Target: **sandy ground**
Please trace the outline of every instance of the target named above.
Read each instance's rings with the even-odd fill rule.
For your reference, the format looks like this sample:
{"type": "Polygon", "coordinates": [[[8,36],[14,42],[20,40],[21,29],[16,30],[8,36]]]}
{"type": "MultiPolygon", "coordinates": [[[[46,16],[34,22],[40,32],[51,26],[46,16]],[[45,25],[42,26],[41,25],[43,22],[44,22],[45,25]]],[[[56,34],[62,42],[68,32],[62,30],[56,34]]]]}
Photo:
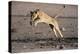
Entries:
{"type": "Polygon", "coordinates": [[[37,39],[33,40],[35,39],[28,40],[30,39],[22,40],[12,40],[12,51],[13,53],[20,52],[31,52],[40,51],[44,51],[57,50],[63,50],[76,49],[78,48],[77,38],[69,38],[71,39],[66,38],[62,40],[63,39],[57,39],[59,40],[48,38],[46,39],[37,39]]]}
{"type": "Polygon", "coordinates": [[[29,12],[32,10],[37,9],[35,8],[39,8],[46,13],[52,17],[56,16],[54,15],[58,13],[58,10],[59,12],[61,8],[62,10],[62,5],[64,4],[59,5],[55,4],[46,4],[34,3],[18,2],[12,2],[12,6],[11,9],[12,7],[11,20],[11,38],[12,50],[13,54],[15,52],[26,52],[41,51],[56,50],[72,49],[77,49],[78,47],[78,25],[77,21],[78,23],[77,12],[77,6],[75,5],[66,5],[66,9],[64,9],[64,11],[59,15],[61,16],[55,19],[58,21],[59,25],[60,28],[64,37],[63,39],[56,38],[54,34],[55,33],[51,31],[50,27],[46,24],[42,23],[38,24],[38,26],[36,27],[32,27],[30,24],[30,16],[29,12]],[[64,31],[61,29],[64,28],[64,31]]]}
{"type": "Polygon", "coordinates": [[[47,25],[43,23],[39,24],[36,28],[35,27],[33,31],[32,27],[29,25],[29,18],[28,18],[25,20],[24,21],[25,17],[18,17],[20,18],[16,17],[12,17],[12,23],[13,21],[12,26],[12,33],[11,37],[12,41],[11,40],[12,46],[12,51],[13,53],[16,52],[14,53],[19,52],[28,52],[43,51],[54,50],[58,50],[73,49],[77,49],[78,47],[78,43],[77,39],[78,41],[77,36],[77,25],[76,27],[77,23],[77,19],[76,18],[72,18],[72,19],[69,18],[65,19],[67,18],[62,18],[58,19],[59,23],[60,25],[61,23],[60,27],[63,27],[63,25],[66,30],[65,32],[62,31],[63,36],[64,34],[64,39],[61,39],[57,40],[53,32],[51,32],[51,31],[48,25],[47,25]],[[64,22],[65,20],[65,23],[62,23],[60,22],[64,22]],[[66,22],[67,24],[68,25],[65,24],[66,22]],[[28,21],[26,21],[27,19],[28,21]]]}

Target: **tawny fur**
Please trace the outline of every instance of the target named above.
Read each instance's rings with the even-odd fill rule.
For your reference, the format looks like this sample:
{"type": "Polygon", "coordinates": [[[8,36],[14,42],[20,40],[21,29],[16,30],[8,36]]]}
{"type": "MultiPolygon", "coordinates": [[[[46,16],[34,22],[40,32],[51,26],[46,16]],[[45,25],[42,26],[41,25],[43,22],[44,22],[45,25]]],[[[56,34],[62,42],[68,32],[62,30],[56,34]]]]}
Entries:
{"type": "Polygon", "coordinates": [[[52,30],[53,31],[54,31],[56,37],[58,37],[57,32],[59,33],[62,38],[63,38],[63,36],[60,30],[57,20],[56,21],[55,17],[53,18],[48,15],[42,11],[38,9],[36,9],[36,10],[32,12],[31,10],[31,24],[34,24],[36,27],[38,23],[43,23],[41,22],[48,24],[52,30]]]}

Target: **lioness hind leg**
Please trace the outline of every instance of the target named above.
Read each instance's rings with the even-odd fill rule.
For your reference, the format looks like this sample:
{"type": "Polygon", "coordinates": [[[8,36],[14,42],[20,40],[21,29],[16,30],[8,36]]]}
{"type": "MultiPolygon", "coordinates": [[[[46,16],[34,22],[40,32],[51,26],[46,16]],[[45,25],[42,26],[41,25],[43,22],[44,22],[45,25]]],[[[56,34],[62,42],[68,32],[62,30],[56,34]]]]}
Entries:
{"type": "Polygon", "coordinates": [[[55,30],[54,25],[50,24],[49,25],[50,27],[55,34],[56,37],[58,37],[56,29],[55,30]]]}
{"type": "Polygon", "coordinates": [[[55,28],[58,32],[63,39],[63,36],[58,26],[57,28],[55,28]]]}
{"type": "Polygon", "coordinates": [[[53,28],[53,30],[55,34],[56,37],[58,37],[57,32],[55,28],[53,28]]]}

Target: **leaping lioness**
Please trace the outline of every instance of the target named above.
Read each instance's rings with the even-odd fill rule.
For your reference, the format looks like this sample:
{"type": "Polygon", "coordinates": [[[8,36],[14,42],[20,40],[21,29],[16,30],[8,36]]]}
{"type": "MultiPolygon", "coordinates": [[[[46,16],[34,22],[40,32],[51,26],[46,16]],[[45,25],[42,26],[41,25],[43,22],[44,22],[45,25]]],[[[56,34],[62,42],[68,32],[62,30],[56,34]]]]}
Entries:
{"type": "Polygon", "coordinates": [[[52,30],[53,31],[54,31],[56,37],[58,37],[57,32],[59,33],[62,38],[63,38],[63,36],[60,30],[58,23],[55,18],[53,18],[49,16],[45,13],[42,11],[38,9],[37,9],[34,11],[29,12],[31,13],[31,19],[30,24],[33,25],[34,23],[34,26],[37,26],[38,23],[43,23],[41,22],[48,24],[52,30]]]}

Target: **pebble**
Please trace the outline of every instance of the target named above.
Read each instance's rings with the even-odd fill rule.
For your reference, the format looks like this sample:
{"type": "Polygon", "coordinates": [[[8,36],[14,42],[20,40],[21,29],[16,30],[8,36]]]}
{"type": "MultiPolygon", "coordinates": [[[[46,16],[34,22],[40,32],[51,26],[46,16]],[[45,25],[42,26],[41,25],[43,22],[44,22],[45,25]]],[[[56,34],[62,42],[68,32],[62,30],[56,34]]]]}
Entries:
{"type": "Polygon", "coordinates": [[[66,30],[63,26],[61,29],[62,31],[66,31],[66,30]]]}
{"type": "Polygon", "coordinates": [[[23,47],[24,48],[26,48],[25,44],[23,47]]]}
{"type": "Polygon", "coordinates": [[[63,45],[57,45],[56,48],[61,49],[65,48],[65,46],[63,45]]]}

